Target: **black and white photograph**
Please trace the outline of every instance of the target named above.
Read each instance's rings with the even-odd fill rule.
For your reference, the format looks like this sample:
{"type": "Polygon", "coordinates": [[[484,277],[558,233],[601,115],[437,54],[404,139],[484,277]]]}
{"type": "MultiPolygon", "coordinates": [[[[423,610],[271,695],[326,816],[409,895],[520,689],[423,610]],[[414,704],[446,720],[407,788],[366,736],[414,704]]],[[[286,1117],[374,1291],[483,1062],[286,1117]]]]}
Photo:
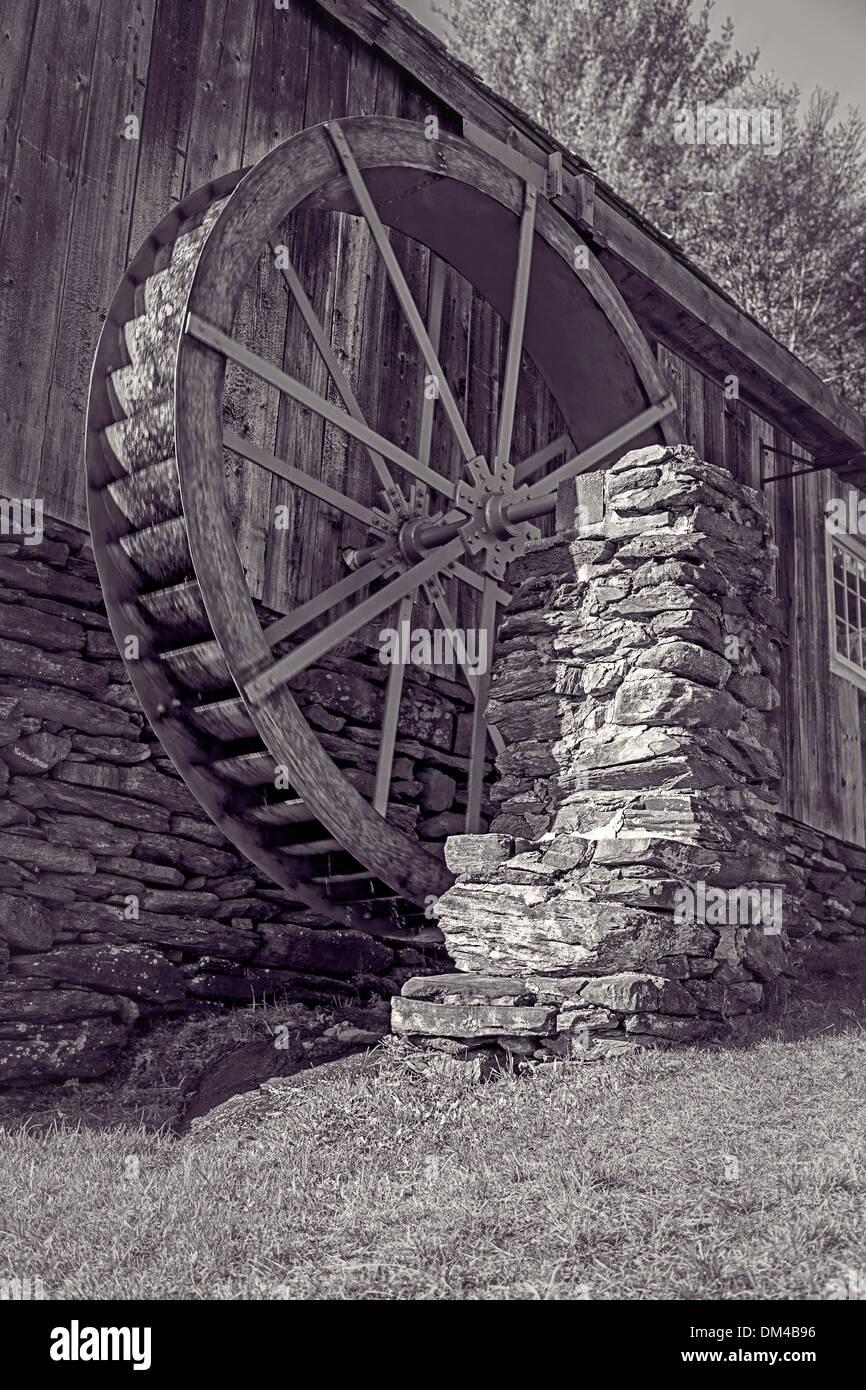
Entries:
{"type": "Polygon", "coordinates": [[[218,1373],[225,1343],[257,1348],[256,1375],[280,1372],[280,1338],[305,1336],[297,1304],[578,1302],[578,1336],[618,1347],[618,1372],[701,1375],[715,1363],[831,1371],[866,1291],[866,3],[851,0],[0,0],[0,1327],[14,1332],[27,1372],[165,1376],[178,1327],[187,1343],[174,1371],[218,1373]]]}

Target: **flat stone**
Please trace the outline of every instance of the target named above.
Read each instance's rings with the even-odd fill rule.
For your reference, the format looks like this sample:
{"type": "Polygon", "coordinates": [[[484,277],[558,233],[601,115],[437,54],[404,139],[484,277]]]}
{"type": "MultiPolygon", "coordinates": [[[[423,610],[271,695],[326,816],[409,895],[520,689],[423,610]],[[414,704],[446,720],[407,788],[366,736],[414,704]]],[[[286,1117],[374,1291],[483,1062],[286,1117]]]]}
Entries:
{"type": "Polygon", "coordinates": [[[735,729],[741,722],[743,710],[738,701],[725,691],[712,689],[680,678],[652,672],[645,669],[638,669],[629,673],[617,692],[614,703],[613,718],[616,723],[630,725],[656,725],[693,727],[703,725],[718,729],[735,729]]]}
{"type": "Polygon", "coordinates": [[[649,667],[668,673],[681,676],[689,680],[716,687],[722,686],[731,674],[731,665],[723,657],[696,644],[673,640],[645,650],[638,655],[635,663],[638,668],[649,667]]]}
{"type": "Polygon", "coordinates": [[[80,651],[85,644],[85,633],[78,624],[40,611],[26,603],[21,605],[4,603],[0,609],[0,629],[4,637],[53,652],[64,651],[80,651]]]}
{"type": "Polygon", "coordinates": [[[474,974],[444,974],[410,978],[402,987],[401,995],[405,998],[448,1004],[479,1005],[504,1005],[533,1004],[537,1001],[535,991],[524,982],[500,976],[486,976],[474,974]]]}
{"type": "Polygon", "coordinates": [[[19,1023],[20,1035],[0,1040],[0,1081],[7,1083],[24,1083],[75,1077],[95,1077],[103,1075],[115,1063],[130,1037],[130,1028],[111,1019],[102,1017],[59,1023],[34,1025],[19,1023]]]}
{"type": "Polygon", "coordinates": [[[72,737],[72,748],[76,751],[85,753],[94,759],[130,764],[147,761],[150,757],[151,751],[149,744],[126,738],[77,734],[72,737]]]}
{"type": "Polygon", "coordinates": [[[626,972],[589,980],[581,994],[581,1000],[620,1013],[660,1012],[681,1015],[691,1015],[697,1013],[695,1003],[687,991],[674,980],[633,972],[626,972]]]}
{"type": "Polygon", "coordinates": [[[656,1013],[645,1013],[628,1016],[625,1023],[626,1033],[633,1035],[640,1035],[680,1042],[694,1041],[706,1036],[712,1031],[712,1027],[708,1022],[694,1018],[675,1017],[656,1013]]]}
{"type": "MultiPolygon", "coordinates": [[[[454,715],[439,696],[429,695],[424,690],[409,687],[406,692],[400,706],[398,722],[398,733],[400,737],[417,739],[424,744],[447,750],[451,749],[454,727],[454,715]]],[[[457,744],[456,751],[460,753],[469,752],[457,744]]]]}
{"type": "Polygon", "coordinates": [[[200,842],[187,839],[178,831],[174,830],[174,818],[172,818],[173,834],[146,833],[139,837],[135,857],[176,865],[192,874],[202,875],[207,878],[226,876],[241,867],[242,862],[236,855],[200,842]]]}
{"type": "Polygon", "coordinates": [[[73,988],[59,988],[29,987],[32,982],[13,978],[0,987],[0,1018],[5,1022],[31,1021],[38,1022],[60,1022],[116,1013],[118,1008],[116,999],[104,993],[73,988]]]}
{"type": "MultiPolygon", "coordinates": [[[[98,866],[100,873],[105,872],[120,875],[133,876],[141,880],[146,884],[153,884],[176,888],[182,888],[184,884],[184,876],[180,871],[168,865],[151,863],[135,858],[120,855],[107,858],[100,858],[98,866]]],[[[141,904],[147,908],[155,907],[151,902],[145,901],[141,904]]],[[[189,902],[189,910],[193,910],[193,903],[189,902]]],[[[153,910],[172,910],[166,907],[153,910]]]]}
{"type": "Polygon", "coordinates": [[[102,606],[102,594],[98,584],[76,576],[69,566],[63,570],[53,568],[37,560],[30,561],[19,559],[10,561],[0,560],[0,580],[5,585],[25,590],[29,593],[50,598],[64,599],[98,609],[102,606]]]}
{"type": "Polygon", "coordinates": [[[224,850],[230,847],[220,829],[200,813],[199,817],[181,814],[174,814],[171,818],[171,835],[202,843],[211,847],[224,850]]]}
{"type": "Polygon", "coordinates": [[[729,683],[728,689],[746,706],[764,712],[775,710],[779,706],[780,696],[775,686],[766,676],[754,674],[742,674],[734,677],[729,683]]]}
{"type": "MultiPolygon", "coordinates": [[[[86,849],[96,855],[106,855],[123,858],[134,849],[139,839],[139,832],[133,829],[118,826],[96,817],[58,813],[51,813],[40,818],[40,822],[46,829],[46,835],[53,841],[86,849]]],[[[128,872],[128,867],[114,871],[128,872]]]]}
{"type": "Polygon", "coordinates": [[[123,906],[92,902],[71,904],[64,908],[64,924],[78,933],[97,932],[108,941],[123,944],[137,942],[168,949],[220,956],[239,961],[248,960],[260,943],[260,936],[250,928],[192,916],[162,914],[140,911],[138,918],[126,919],[123,906]]]}
{"type": "Polygon", "coordinates": [[[102,666],[87,662],[68,654],[56,655],[23,643],[0,638],[0,675],[54,684],[76,691],[93,692],[103,691],[106,686],[108,677],[102,666]]]}
{"type": "Polygon", "coordinates": [[[652,445],[629,451],[617,461],[608,466],[608,471],[615,476],[620,473],[632,470],[651,470],[660,466],[673,455],[673,448],[668,445],[652,445]]]}
{"type": "Polygon", "coordinates": [[[152,766],[124,766],[71,761],[59,764],[54,775],[62,781],[89,788],[132,796],[154,803],[168,811],[188,811],[196,808],[197,803],[179,778],[166,776],[152,766]]]}
{"type": "MultiPolygon", "coordinates": [[[[52,689],[36,688],[24,681],[9,683],[24,715],[57,722],[64,727],[74,729],[88,734],[136,738],[140,725],[130,715],[92,699],[65,689],[52,689]]],[[[143,718],[139,713],[136,720],[143,718]]]]}
{"type": "Polygon", "coordinates": [[[500,1034],[517,1037],[528,1036],[550,1036],[554,1031],[556,1010],[547,1008],[493,1005],[443,1004],[397,996],[392,1001],[392,1030],[399,1034],[428,1035],[438,1037],[470,1038],[500,1034]]]}
{"type": "Polygon", "coordinates": [[[260,938],[264,944],[254,957],[253,965],[285,966],[297,970],[308,969],[348,976],[360,973],[376,974],[387,969],[393,962],[393,952],[385,945],[366,933],[349,930],[318,930],[286,924],[270,923],[260,928],[260,938]]]}
{"type": "Polygon", "coordinates": [[[30,898],[0,892],[0,936],[12,947],[20,951],[37,952],[50,950],[60,923],[60,913],[30,898]]]}
{"type": "Polygon", "coordinates": [[[575,890],[552,890],[547,887],[458,883],[439,899],[439,924],[445,934],[448,953],[461,971],[498,972],[522,980],[536,975],[569,977],[606,974],[629,970],[652,971],[657,958],[678,955],[712,956],[718,935],[703,925],[678,924],[665,914],[649,912],[616,903],[588,900],[575,890]]]}
{"type": "Polygon", "coordinates": [[[61,982],[163,1003],[179,1001],[184,995],[182,976],[163,954],[142,945],[61,945],[44,954],[14,957],[10,963],[10,975],[17,978],[42,977],[61,982]]]}
{"type": "Polygon", "coordinates": [[[446,840],[445,851],[446,866],[457,878],[482,882],[495,879],[501,868],[514,853],[514,840],[510,835],[489,833],[469,835],[464,834],[452,835],[446,840]]]}
{"type": "Polygon", "coordinates": [[[92,813],[98,820],[111,822],[145,831],[158,832],[168,830],[170,813],[163,808],[130,796],[120,795],[80,785],[69,785],[50,777],[35,778],[15,777],[10,785],[12,791],[32,796],[36,799],[28,803],[78,815],[92,813]]]}
{"type": "Polygon", "coordinates": [[[91,874],[95,872],[95,861],[92,855],[82,849],[53,844],[40,837],[4,831],[0,833],[0,859],[10,859],[17,863],[31,864],[39,868],[52,869],[78,874],[91,874]]]}
{"type": "Polygon", "coordinates": [[[70,738],[57,736],[44,732],[39,732],[17,740],[4,748],[3,757],[10,770],[14,773],[37,775],[47,771],[68,757],[72,745],[70,738]]]}
{"type": "Polygon", "coordinates": [[[459,835],[465,824],[465,814],[454,812],[446,811],[420,820],[417,827],[419,835],[423,838],[440,839],[455,835],[459,835]]]}
{"type": "MultiPolygon", "coordinates": [[[[141,904],[143,909],[157,913],[191,913],[197,916],[205,916],[219,905],[220,901],[216,894],[205,892],[192,892],[186,889],[148,888],[144,894],[141,904]]],[[[135,864],[134,859],[129,862],[135,864]]]]}
{"type": "Polygon", "coordinates": [[[421,786],[421,804],[425,810],[434,813],[446,811],[452,806],[458,785],[455,780],[447,774],[433,768],[422,768],[418,774],[418,781],[421,786]]]}

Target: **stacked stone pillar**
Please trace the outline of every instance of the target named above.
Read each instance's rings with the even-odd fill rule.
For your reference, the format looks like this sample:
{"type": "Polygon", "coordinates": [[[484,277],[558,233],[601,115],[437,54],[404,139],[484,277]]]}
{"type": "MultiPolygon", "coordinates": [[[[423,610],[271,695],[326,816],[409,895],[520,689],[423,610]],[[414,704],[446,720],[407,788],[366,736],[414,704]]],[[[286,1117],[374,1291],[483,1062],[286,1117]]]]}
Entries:
{"type": "Polygon", "coordinates": [[[630,452],[603,476],[603,519],[533,545],[508,573],[515,597],[500,627],[489,714],[507,740],[492,793],[497,810],[488,834],[451,837],[446,857],[457,881],[439,902],[439,922],[459,974],[409,979],[393,1005],[394,1031],[462,1058],[486,1048],[523,1059],[602,1056],[637,1042],[690,1041],[739,1026],[764,1003],[768,986],[784,971],[788,933],[797,914],[777,816],[781,766],[778,722],[781,615],[770,584],[775,551],[762,497],[684,446],[661,446],[630,452]]]}

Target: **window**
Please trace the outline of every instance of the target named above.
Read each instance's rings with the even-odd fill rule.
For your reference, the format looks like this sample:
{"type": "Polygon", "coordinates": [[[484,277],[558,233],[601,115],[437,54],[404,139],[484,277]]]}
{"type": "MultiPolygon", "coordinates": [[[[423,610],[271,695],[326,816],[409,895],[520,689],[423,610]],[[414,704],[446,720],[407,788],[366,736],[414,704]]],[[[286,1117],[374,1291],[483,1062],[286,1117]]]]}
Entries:
{"type": "Polygon", "coordinates": [[[866,690],[866,545],[846,534],[827,533],[827,561],[830,631],[830,669],[866,690]]]}

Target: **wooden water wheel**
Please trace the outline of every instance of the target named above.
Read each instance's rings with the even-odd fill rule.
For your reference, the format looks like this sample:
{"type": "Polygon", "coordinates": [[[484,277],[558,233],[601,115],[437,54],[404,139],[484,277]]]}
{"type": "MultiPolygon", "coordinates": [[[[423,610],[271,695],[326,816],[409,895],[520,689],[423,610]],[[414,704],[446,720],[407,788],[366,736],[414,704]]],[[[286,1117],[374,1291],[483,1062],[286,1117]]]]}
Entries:
{"type": "MultiPolygon", "coordinates": [[[[419,905],[451,882],[438,851],[402,828],[391,792],[405,674],[400,664],[389,667],[376,724],[375,774],[363,788],[328,751],[326,737],[302,714],[292,686],[304,672],[389,615],[397,630],[421,602],[451,631],[457,627],[445,586],[466,588],[491,649],[498,615],[508,603],[507,564],[555,513],[560,485],[638,445],[682,438],[672,399],[646,342],[617,291],[580,236],[532,183],[525,183],[493,156],[449,134],[430,140],[418,122],[364,116],[303,130],[250,169],[220,179],[187,198],[156,228],[131,264],[111,305],[94,364],[88,416],[87,460],[91,530],[112,629],[143,707],[164,746],[201,805],[244,854],[322,920],[344,920],[376,930],[389,899],[419,905]],[[280,237],[288,219],[303,213],[362,221],[404,319],[422,369],[415,448],[397,446],[385,420],[371,423],[350,382],[357,365],[340,360],[280,237]],[[309,596],[277,614],[255,602],[236,539],[225,474],[241,459],[279,479],[347,526],[354,543],[343,548],[334,582],[303,576],[309,596]],[[439,356],[443,282],[454,271],[475,288],[509,326],[494,447],[487,459],[477,450],[439,356]],[[300,453],[282,458],[256,441],[254,428],[225,403],[227,365],[345,435],[365,462],[350,488],[335,487],[300,453]],[[289,362],[236,335],[239,305],[260,258],[277,271],[331,382],[324,392],[303,384],[289,362]],[[523,459],[513,449],[522,362],[533,363],[565,427],[523,459]],[[422,315],[392,247],[392,232],[430,250],[426,312],[422,315]]],[[[460,796],[467,829],[479,827],[487,755],[502,743],[485,722],[489,672],[465,669],[472,739],[460,796]]]]}

